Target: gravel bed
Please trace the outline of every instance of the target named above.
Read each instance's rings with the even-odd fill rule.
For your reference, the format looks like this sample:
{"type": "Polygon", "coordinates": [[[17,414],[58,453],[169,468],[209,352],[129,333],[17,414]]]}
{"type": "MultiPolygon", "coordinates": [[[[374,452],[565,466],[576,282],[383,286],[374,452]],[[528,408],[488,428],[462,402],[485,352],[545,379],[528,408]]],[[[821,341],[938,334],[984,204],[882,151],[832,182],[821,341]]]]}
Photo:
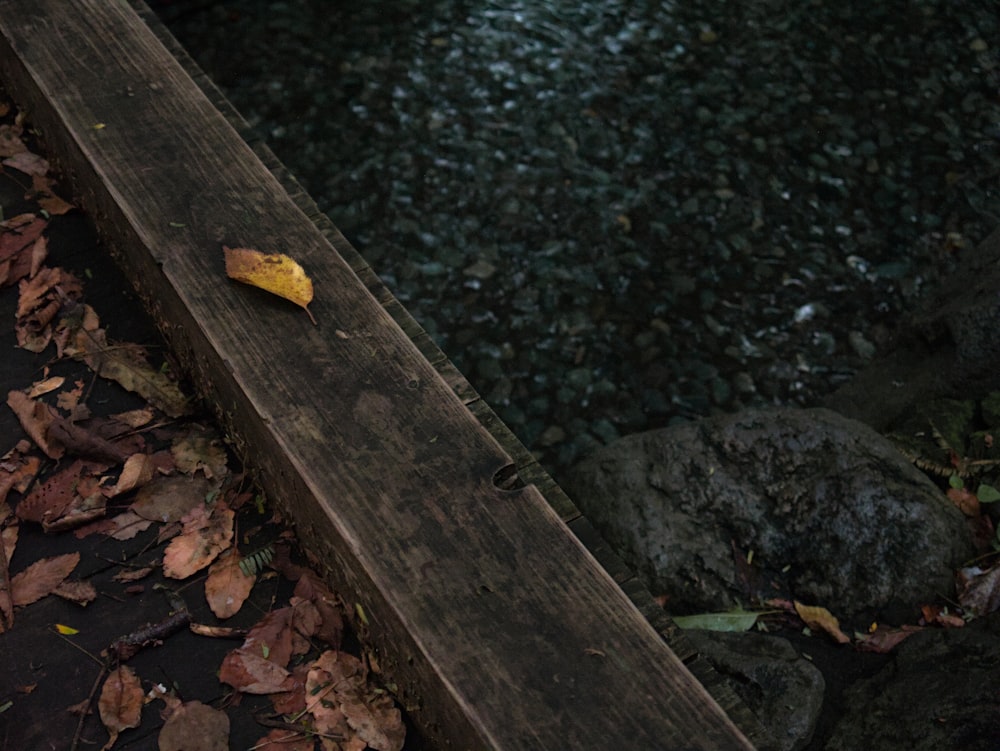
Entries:
{"type": "Polygon", "coordinates": [[[797,0],[650,2],[556,0],[342,3],[313,0],[173,1],[156,4],[160,16],[484,397],[556,476],[595,447],[626,434],[698,416],[760,404],[812,404],[846,380],[884,345],[895,321],[1000,222],[1000,8],[991,0],[891,0],[863,3],[797,0]]]}

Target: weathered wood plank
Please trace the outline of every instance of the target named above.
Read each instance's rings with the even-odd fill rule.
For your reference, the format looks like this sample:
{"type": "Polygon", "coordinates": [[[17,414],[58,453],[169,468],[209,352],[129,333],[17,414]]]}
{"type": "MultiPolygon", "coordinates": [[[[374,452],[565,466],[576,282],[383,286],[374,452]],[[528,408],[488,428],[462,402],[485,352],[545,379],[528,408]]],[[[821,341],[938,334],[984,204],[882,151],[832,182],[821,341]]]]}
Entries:
{"type": "Polygon", "coordinates": [[[335,585],[367,613],[366,637],[387,677],[423,728],[447,746],[473,749],[750,748],[749,744],[532,486],[504,492],[490,481],[510,460],[341,256],[358,257],[341,236],[328,242],[129,6],[105,0],[0,0],[0,78],[29,112],[175,350],[275,499],[296,519],[303,540],[321,556],[335,585]],[[301,261],[316,283],[315,326],[295,307],[224,279],[220,247],[223,243],[289,253],[301,261]]]}

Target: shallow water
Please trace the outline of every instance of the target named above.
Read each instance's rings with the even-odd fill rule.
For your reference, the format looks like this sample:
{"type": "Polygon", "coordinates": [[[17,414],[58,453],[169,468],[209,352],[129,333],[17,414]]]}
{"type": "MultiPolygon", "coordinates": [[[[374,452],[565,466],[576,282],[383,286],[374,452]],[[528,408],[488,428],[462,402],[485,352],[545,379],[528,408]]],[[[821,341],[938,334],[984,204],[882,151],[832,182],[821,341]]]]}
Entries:
{"type": "Polygon", "coordinates": [[[238,3],[172,2],[159,8],[168,25],[493,407],[554,473],[619,435],[744,405],[813,403],[845,380],[882,346],[897,318],[1000,220],[999,17],[991,3],[894,0],[860,6],[786,0],[741,4],[722,2],[465,2],[349,4],[248,0],[238,3]]]}

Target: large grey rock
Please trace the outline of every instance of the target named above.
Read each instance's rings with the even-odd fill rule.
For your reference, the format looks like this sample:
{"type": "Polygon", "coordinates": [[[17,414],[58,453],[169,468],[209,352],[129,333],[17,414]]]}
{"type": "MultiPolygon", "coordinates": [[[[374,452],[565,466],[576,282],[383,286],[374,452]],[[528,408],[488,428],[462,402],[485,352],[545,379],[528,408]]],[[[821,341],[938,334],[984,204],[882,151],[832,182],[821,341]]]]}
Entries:
{"type": "Polygon", "coordinates": [[[690,630],[684,634],[701,655],[705,657],[728,682],[769,733],[771,738],[758,740],[756,746],[759,751],[797,751],[805,747],[811,739],[823,704],[825,683],[822,673],[810,662],[799,654],[788,640],[780,637],[750,632],[731,633],[690,630]]]}
{"type": "Polygon", "coordinates": [[[910,636],[898,649],[894,662],[869,679],[858,682],[846,692],[846,710],[825,744],[826,751],[844,751],[848,749],[878,749],[882,751],[940,751],[945,748],[966,751],[997,751],[1000,747],[1000,615],[995,615],[962,629],[930,630],[910,636]]]}
{"type": "Polygon", "coordinates": [[[734,557],[753,552],[754,570],[770,572],[798,600],[823,606],[844,617],[899,602],[914,605],[952,590],[952,569],[973,553],[964,519],[934,484],[897,452],[893,445],[870,428],[826,410],[777,409],[744,411],[630,436],[596,452],[570,473],[563,484],[587,516],[628,563],[644,577],[654,594],[667,594],[672,612],[708,611],[746,603],[751,593],[737,574],[734,557]]]}

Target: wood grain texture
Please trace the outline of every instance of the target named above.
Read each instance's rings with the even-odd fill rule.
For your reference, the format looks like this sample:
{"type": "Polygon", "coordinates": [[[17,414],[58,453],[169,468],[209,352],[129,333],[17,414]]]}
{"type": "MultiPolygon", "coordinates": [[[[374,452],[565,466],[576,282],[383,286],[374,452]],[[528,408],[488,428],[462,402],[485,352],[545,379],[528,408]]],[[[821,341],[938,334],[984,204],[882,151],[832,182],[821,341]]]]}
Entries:
{"type": "Polygon", "coordinates": [[[444,746],[463,749],[747,749],[750,745],[532,485],[504,492],[491,479],[510,459],[326,238],[291,200],[280,184],[128,5],[107,0],[0,0],[0,77],[37,127],[184,365],[270,493],[295,519],[304,542],[320,556],[334,585],[368,615],[363,637],[415,720],[444,746]],[[317,290],[311,307],[319,326],[293,305],[224,278],[222,244],[290,254],[306,268],[317,290]]]}

